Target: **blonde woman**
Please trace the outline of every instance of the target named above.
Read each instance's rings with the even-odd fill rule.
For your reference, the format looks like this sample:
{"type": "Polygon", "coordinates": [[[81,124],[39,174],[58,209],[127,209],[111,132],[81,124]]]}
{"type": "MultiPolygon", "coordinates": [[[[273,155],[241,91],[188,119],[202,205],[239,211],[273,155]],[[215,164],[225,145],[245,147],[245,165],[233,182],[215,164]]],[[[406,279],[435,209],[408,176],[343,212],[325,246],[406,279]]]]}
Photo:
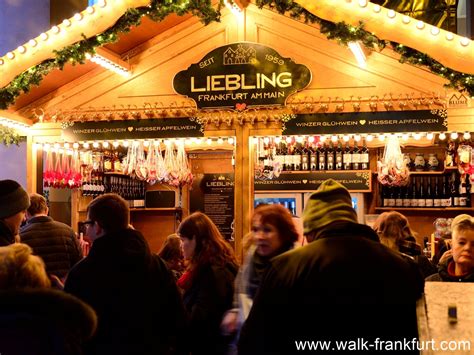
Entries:
{"type": "Polygon", "coordinates": [[[464,214],[454,218],[451,226],[452,234],[452,247],[442,257],[438,266],[438,273],[427,278],[426,281],[462,282],[474,282],[474,217],[464,214]]]}

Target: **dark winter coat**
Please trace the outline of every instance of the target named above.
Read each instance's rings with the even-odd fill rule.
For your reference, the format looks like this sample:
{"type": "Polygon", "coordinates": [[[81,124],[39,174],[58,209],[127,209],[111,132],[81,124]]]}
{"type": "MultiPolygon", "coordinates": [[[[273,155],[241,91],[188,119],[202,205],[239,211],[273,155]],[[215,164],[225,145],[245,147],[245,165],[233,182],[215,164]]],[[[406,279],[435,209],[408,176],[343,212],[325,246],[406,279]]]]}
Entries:
{"type": "Polygon", "coordinates": [[[33,250],[34,254],[40,256],[45,262],[47,273],[53,275],[63,278],[76,263],[82,259],[82,252],[74,232],[69,226],[63,223],[55,221],[50,217],[46,216],[37,216],[29,219],[25,225],[21,228],[20,233],[21,242],[29,245],[33,250]]]}
{"type": "Polygon", "coordinates": [[[171,354],[177,343],[182,344],[177,337],[182,335],[185,323],[184,311],[179,293],[173,277],[161,259],[152,254],[146,242],[140,232],[130,229],[125,229],[117,233],[104,235],[94,242],[88,256],[72,268],[65,283],[65,291],[77,296],[92,306],[98,315],[99,322],[97,334],[86,348],[86,354],[112,354],[117,355],[124,354],[171,354]]]}
{"type": "Polygon", "coordinates": [[[7,246],[15,242],[15,238],[10,228],[1,220],[0,221],[0,246],[7,246]]]}
{"type": "Polygon", "coordinates": [[[438,264],[438,273],[437,273],[426,278],[426,281],[432,281],[455,282],[474,282],[474,273],[469,274],[462,277],[453,275],[448,272],[449,264],[454,263],[453,258],[449,258],[445,263],[438,264]]]}
{"type": "Polygon", "coordinates": [[[437,269],[435,265],[431,263],[431,261],[424,255],[422,253],[421,247],[417,244],[414,237],[410,236],[403,241],[399,245],[399,251],[404,254],[411,256],[414,260],[418,266],[421,273],[424,278],[437,273],[437,269]]]}
{"type": "Polygon", "coordinates": [[[227,344],[230,339],[225,337],[220,334],[220,324],[224,314],[228,309],[232,308],[232,304],[234,292],[234,280],[237,273],[237,266],[233,264],[227,264],[226,266],[208,265],[202,266],[197,272],[196,276],[193,278],[191,287],[185,291],[183,298],[186,311],[188,315],[189,329],[188,328],[189,344],[192,355],[202,355],[225,354],[227,344]]]}
{"type": "Polygon", "coordinates": [[[97,318],[92,308],[77,298],[64,292],[50,289],[26,289],[18,290],[0,291],[0,346],[2,354],[9,355],[71,355],[82,354],[81,348],[84,342],[92,336],[97,326],[97,318]]]}
{"type": "Polygon", "coordinates": [[[357,340],[357,338],[372,339],[379,337],[386,340],[391,339],[412,338],[417,335],[416,320],[416,300],[423,294],[424,282],[414,261],[407,260],[399,253],[391,250],[380,243],[374,231],[367,226],[350,222],[333,222],[324,229],[317,239],[305,246],[283,254],[273,259],[261,285],[248,318],[242,329],[239,345],[239,355],[254,354],[300,354],[294,342],[301,340],[357,340]]]}

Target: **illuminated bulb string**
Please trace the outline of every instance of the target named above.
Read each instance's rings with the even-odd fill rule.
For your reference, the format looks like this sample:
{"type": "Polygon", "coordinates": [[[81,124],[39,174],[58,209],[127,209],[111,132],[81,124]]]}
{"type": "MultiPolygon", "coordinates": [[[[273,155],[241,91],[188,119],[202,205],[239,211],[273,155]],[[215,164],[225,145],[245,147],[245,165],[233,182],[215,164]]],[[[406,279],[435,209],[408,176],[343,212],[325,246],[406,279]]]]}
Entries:
{"type": "Polygon", "coordinates": [[[120,66],[114,63],[99,55],[95,55],[90,58],[90,62],[91,61],[107,69],[112,71],[125,77],[128,77],[132,74],[127,69],[120,66]]]}

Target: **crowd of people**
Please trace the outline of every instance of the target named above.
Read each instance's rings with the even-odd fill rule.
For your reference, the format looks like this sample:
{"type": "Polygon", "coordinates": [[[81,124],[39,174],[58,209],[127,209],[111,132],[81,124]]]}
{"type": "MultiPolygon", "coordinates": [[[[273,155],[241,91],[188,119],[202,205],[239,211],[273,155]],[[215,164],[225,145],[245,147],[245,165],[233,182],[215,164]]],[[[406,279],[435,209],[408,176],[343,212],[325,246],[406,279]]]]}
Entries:
{"type": "Polygon", "coordinates": [[[142,234],[130,226],[130,212],[127,202],[115,194],[105,194],[94,199],[87,207],[86,234],[93,244],[87,256],[83,255],[78,241],[71,228],[48,217],[47,201],[38,194],[29,195],[15,180],[1,180],[0,185],[0,352],[7,354],[229,354],[298,354],[295,342],[308,340],[319,341],[366,339],[389,341],[417,338],[416,302],[423,294],[425,281],[474,282],[474,217],[461,215],[453,219],[451,244],[436,266],[425,256],[406,217],[397,212],[387,212],[380,215],[372,228],[359,223],[348,190],[335,180],[325,180],[309,198],[302,216],[303,231],[307,244],[301,247],[298,229],[290,212],[280,205],[264,205],[256,207],[251,218],[251,232],[246,240],[243,262],[239,264],[232,248],[209,217],[198,211],[182,220],[175,234],[168,236],[159,254],[152,253],[142,234]]]}

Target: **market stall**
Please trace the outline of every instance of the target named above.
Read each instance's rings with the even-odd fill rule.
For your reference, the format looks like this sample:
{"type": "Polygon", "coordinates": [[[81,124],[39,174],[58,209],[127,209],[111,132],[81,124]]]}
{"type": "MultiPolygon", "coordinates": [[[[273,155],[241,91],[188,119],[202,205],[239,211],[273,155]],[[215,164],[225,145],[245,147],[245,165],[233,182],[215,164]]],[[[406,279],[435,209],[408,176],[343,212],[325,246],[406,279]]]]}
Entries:
{"type": "Polygon", "coordinates": [[[413,206],[413,190],[443,188],[446,177],[459,185],[464,175],[458,166],[464,156],[457,148],[471,146],[468,133],[474,132],[473,110],[471,103],[474,81],[468,65],[473,53],[473,43],[442,30],[436,33],[429,24],[420,25],[414,20],[367,2],[340,1],[340,7],[325,1],[321,3],[322,12],[300,1],[298,19],[244,2],[234,2],[236,13],[222,8],[219,23],[217,13],[198,8],[196,17],[185,11],[178,17],[174,6],[127,1],[130,12],[104,1],[33,40],[36,46],[16,50],[1,59],[2,86],[10,95],[1,95],[3,111],[28,123],[28,190],[41,192],[50,178],[54,187],[73,188],[71,224],[78,231],[87,202],[100,193],[112,191],[125,195],[133,207],[132,220],[144,233],[155,251],[167,235],[173,232],[182,216],[199,209],[213,215],[222,231],[240,254],[242,237],[247,233],[256,193],[301,194],[300,212],[306,196],[327,176],[340,180],[358,197],[360,215],[371,215],[395,208],[407,214],[422,237],[431,233],[434,218],[472,211],[472,205],[436,206],[413,206]],[[355,23],[330,26],[352,9],[353,19],[386,25],[399,43],[383,48],[384,30],[378,38],[355,23]],[[385,154],[387,142],[392,140],[398,157],[408,153],[408,160],[397,166],[385,154]],[[454,142],[457,175],[451,178],[447,156],[449,142],[454,142]],[[351,50],[330,39],[345,43],[368,45],[355,58],[351,50]],[[51,171],[75,172],[60,187],[51,171]],[[85,39],[78,43],[77,30],[89,24],[86,37],[95,39],[93,45],[85,39]],[[143,198],[152,191],[173,191],[175,197],[153,197],[143,198]],[[38,87],[23,93],[33,81],[25,73],[44,79],[38,87]],[[415,161],[420,153],[424,163],[422,170],[416,172],[415,161]],[[426,39],[443,42],[443,47],[425,45],[426,39]],[[163,160],[180,160],[177,170],[163,160]],[[406,51],[403,46],[404,38],[414,50],[406,51]],[[120,32],[126,25],[132,26],[129,34],[120,32]],[[163,19],[157,24],[146,17],[147,12],[153,19],[163,19]],[[163,206],[150,203],[155,201],[169,201],[163,206]],[[419,64],[399,63],[400,56],[407,62],[419,64]],[[121,17],[121,27],[113,21],[121,17]],[[56,56],[55,62],[43,61],[56,56]],[[432,58],[440,63],[435,69],[432,58]],[[53,54],[53,48],[64,48],[53,54]]]}

